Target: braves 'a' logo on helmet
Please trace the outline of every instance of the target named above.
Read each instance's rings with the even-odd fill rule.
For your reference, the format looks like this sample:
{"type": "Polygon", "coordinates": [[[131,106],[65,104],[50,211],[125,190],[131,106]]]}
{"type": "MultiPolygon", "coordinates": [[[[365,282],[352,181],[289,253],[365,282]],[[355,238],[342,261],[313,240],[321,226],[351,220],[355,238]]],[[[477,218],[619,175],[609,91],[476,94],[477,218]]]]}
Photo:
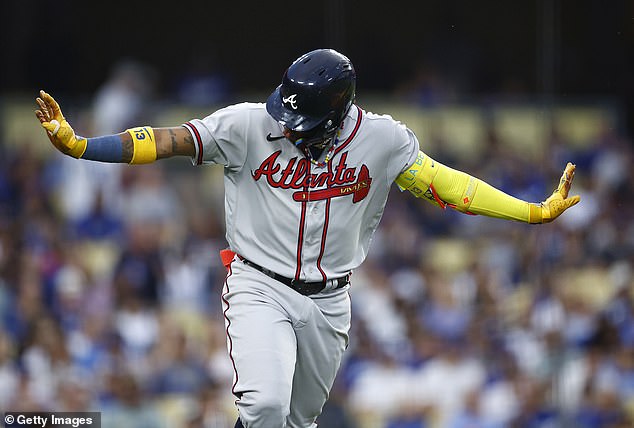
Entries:
{"type": "Polygon", "coordinates": [[[282,99],[283,103],[287,104],[291,105],[290,106],[293,110],[297,110],[297,103],[296,98],[297,94],[294,94],[287,97],[283,97],[282,99]]]}

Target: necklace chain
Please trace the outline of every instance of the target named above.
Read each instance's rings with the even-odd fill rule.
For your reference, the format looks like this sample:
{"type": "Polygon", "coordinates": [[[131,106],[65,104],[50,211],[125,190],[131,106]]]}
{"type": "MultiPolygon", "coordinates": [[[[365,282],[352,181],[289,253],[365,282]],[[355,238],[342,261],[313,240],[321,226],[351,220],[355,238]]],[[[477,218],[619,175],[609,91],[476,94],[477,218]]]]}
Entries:
{"type": "Polygon", "coordinates": [[[322,167],[326,166],[331,159],[335,148],[339,142],[339,137],[341,133],[341,127],[337,132],[333,142],[330,146],[323,161],[324,162],[319,162],[314,159],[311,152],[309,148],[305,148],[305,153],[312,164],[318,167],[322,167]]]}

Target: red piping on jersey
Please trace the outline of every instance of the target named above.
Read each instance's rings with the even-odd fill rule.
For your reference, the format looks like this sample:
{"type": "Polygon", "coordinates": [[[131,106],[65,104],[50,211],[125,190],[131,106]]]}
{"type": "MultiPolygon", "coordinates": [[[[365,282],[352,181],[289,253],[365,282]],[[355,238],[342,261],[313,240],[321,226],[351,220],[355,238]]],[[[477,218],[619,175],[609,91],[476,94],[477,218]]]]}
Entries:
{"type": "Polygon", "coordinates": [[[327,277],[321,266],[321,261],[323,257],[325,250],[325,244],[329,222],[329,213],[330,209],[331,199],[327,199],[326,204],[325,212],[324,225],[321,240],[320,252],[317,261],[317,267],[322,276],[323,280],[326,281],[327,277]]]}
{"type": "Polygon", "coordinates": [[[202,140],[200,134],[194,125],[190,122],[186,122],[184,125],[191,129],[196,139],[197,149],[198,147],[198,153],[196,161],[197,166],[202,164],[203,152],[202,140]]]}
{"type": "Polygon", "coordinates": [[[356,108],[358,113],[355,126],[349,137],[344,141],[344,143],[336,148],[333,154],[333,157],[338,153],[351,142],[351,141],[355,136],[360,126],[362,119],[362,112],[361,108],[355,105],[356,108]]]}
{"type": "Polygon", "coordinates": [[[232,271],[231,264],[227,264],[227,274],[225,278],[224,284],[226,288],[226,292],[222,294],[221,299],[225,303],[226,307],[222,314],[227,322],[226,329],[225,331],[228,339],[229,351],[229,357],[231,361],[235,377],[235,380],[233,384],[231,389],[233,394],[237,397],[236,403],[240,400],[241,396],[236,393],[235,389],[237,385],[238,381],[238,373],[233,355],[232,353],[233,349],[233,342],[230,334],[229,329],[231,325],[231,321],[227,315],[230,305],[225,296],[229,293],[229,289],[228,278],[232,275],[232,271]]]}
{"type": "MultiPolygon", "coordinates": [[[[295,274],[294,279],[298,281],[300,276],[301,270],[301,259],[303,247],[303,240],[305,223],[306,219],[307,201],[303,201],[302,204],[300,221],[298,235],[296,259],[297,265],[295,274]]],[[[311,171],[311,164],[307,159],[303,159],[299,162],[307,162],[307,176],[310,177],[311,171]]],[[[310,179],[304,181],[304,192],[308,193],[309,189],[310,179]]],[[[298,169],[300,165],[298,162],[298,169]]]]}

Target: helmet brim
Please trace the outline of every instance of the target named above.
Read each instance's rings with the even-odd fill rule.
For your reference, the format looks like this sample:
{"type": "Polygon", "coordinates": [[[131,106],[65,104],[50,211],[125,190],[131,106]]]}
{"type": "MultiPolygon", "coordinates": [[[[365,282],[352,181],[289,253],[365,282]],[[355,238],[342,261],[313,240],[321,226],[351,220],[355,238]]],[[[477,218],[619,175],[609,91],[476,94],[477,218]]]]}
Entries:
{"type": "Polygon", "coordinates": [[[329,114],[317,117],[298,113],[295,111],[286,107],[282,100],[281,89],[282,85],[279,85],[269,96],[266,103],[266,110],[274,119],[290,130],[302,132],[310,131],[322,123],[328,118],[329,114]]]}

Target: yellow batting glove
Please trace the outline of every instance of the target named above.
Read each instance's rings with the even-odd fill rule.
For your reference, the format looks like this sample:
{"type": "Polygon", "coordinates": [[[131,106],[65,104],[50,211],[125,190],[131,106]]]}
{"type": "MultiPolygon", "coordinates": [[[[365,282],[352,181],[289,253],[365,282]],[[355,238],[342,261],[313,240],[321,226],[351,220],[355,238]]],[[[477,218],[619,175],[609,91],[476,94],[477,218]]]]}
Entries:
{"type": "Polygon", "coordinates": [[[552,195],[540,204],[530,204],[530,223],[547,223],[552,221],[569,208],[577,204],[581,200],[578,195],[570,197],[568,195],[575,173],[575,165],[569,162],[568,163],[561,177],[557,188],[552,195]]]}
{"type": "Polygon", "coordinates": [[[47,135],[54,146],[63,153],[76,158],[79,158],[85,153],[87,142],[86,138],[77,137],[73,129],[64,117],[58,104],[50,94],[40,90],[40,96],[36,100],[40,108],[34,112],[36,116],[47,133],[47,135]]]}

